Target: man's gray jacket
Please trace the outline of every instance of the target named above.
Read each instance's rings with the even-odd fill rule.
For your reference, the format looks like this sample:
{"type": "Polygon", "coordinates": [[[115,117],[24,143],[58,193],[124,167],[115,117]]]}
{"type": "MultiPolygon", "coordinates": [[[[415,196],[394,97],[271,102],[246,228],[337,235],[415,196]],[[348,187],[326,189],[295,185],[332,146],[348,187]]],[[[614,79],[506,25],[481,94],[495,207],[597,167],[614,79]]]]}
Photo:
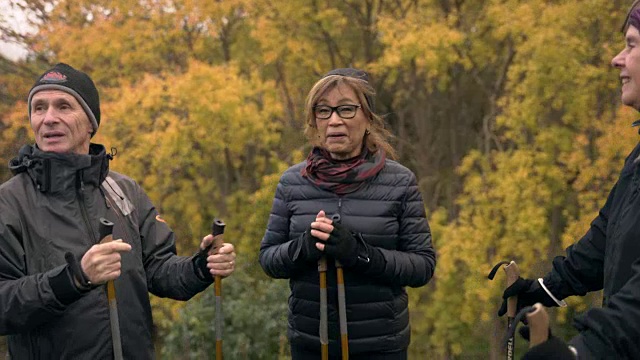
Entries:
{"type": "Polygon", "coordinates": [[[132,246],[132,251],[122,254],[122,274],[115,282],[123,353],[125,359],[147,359],[155,357],[152,339],[152,317],[148,292],[163,297],[187,300],[211,284],[196,275],[191,257],[176,257],[175,237],[138,184],[128,177],[109,171],[109,156],[102,145],[91,144],[89,155],[60,154],[39,151],[35,146],[24,146],[9,165],[15,176],[0,186],[0,324],[0,334],[7,336],[11,359],[113,359],[107,292],[104,285],[82,291],[73,282],[64,254],[69,252],[79,259],[93,245],[99,242],[98,224],[101,217],[114,222],[113,238],[122,240],[132,246]],[[108,174],[113,186],[103,183],[108,174]]]}

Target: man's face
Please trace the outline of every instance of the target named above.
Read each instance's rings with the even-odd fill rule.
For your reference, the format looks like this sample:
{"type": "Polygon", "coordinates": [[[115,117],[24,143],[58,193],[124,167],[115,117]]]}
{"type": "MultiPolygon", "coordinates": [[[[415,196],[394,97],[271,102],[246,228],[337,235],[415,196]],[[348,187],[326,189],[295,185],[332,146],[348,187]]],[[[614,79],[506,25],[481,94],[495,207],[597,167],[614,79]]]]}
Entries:
{"type": "Polygon", "coordinates": [[[62,153],[88,154],[92,128],[87,115],[82,107],[75,97],[63,91],[57,90],[42,90],[33,95],[31,105],[31,116],[30,123],[35,135],[37,145],[43,151],[62,153]]]}
{"type": "Polygon", "coordinates": [[[623,104],[630,106],[640,111],[640,32],[633,26],[629,26],[625,36],[626,47],[612,59],[612,65],[620,70],[620,78],[622,86],[621,91],[621,99],[623,104]]]}

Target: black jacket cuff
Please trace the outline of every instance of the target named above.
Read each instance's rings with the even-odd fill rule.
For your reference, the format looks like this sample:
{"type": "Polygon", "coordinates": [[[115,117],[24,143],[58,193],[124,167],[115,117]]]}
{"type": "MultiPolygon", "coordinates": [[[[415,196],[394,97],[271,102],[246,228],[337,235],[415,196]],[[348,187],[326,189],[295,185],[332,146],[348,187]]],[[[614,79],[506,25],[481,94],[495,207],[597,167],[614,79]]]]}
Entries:
{"type": "Polygon", "coordinates": [[[91,283],[86,275],[82,269],[80,264],[82,260],[78,260],[70,251],[65,254],[65,260],[67,261],[68,269],[72,282],[75,286],[81,293],[85,293],[98,286],[91,283]]]}
{"type": "Polygon", "coordinates": [[[593,348],[606,349],[605,345],[598,339],[594,337],[590,337],[587,341],[587,338],[581,333],[569,341],[569,345],[576,349],[579,360],[589,360],[602,358],[606,358],[607,354],[606,353],[596,354],[587,346],[587,343],[591,344],[593,348]]]}
{"type": "Polygon", "coordinates": [[[192,260],[193,268],[194,272],[199,280],[209,283],[213,282],[213,277],[207,267],[207,259],[206,261],[208,255],[206,251],[201,250],[193,256],[192,260]]]}
{"type": "Polygon", "coordinates": [[[383,273],[386,266],[386,260],[383,255],[381,251],[377,248],[371,245],[367,245],[366,252],[366,258],[363,254],[358,256],[358,261],[356,265],[356,269],[360,270],[369,275],[375,276],[383,273]]]}
{"type": "Polygon", "coordinates": [[[568,345],[558,338],[552,336],[551,338],[544,342],[531,348],[530,350],[526,352],[522,359],[523,360],[543,360],[547,359],[564,360],[575,360],[576,358],[572,351],[569,349],[568,345]]]}
{"type": "Polygon", "coordinates": [[[55,296],[59,302],[65,305],[68,305],[80,299],[84,294],[90,290],[90,289],[84,291],[77,288],[74,282],[73,277],[68,266],[64,266],[58,273],[50,277],[49,278],[49,284],[55,296]]]}
{"type": "Polygon", "coordinates": [[[297,239],[289,242],[288,249],[287,247],[287,252],[289,257],[294,264],[298,264],[303,262],[301,258],[302,246],[300,246],[300,244],[303,240],[306,235],[306,231],[297,239]],[[297,241],[299,243],[293,243],[297,241]]]}

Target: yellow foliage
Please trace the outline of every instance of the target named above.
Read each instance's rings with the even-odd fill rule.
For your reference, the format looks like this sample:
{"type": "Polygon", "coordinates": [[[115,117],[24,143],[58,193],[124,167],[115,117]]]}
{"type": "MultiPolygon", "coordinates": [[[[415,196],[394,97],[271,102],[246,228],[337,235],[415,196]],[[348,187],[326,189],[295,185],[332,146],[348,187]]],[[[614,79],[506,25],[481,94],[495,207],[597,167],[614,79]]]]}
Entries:
{"type": "MultiPolygon", "coordinates": [[[[304,159],[307,149],[301,138],[304,99],[311,85],[331,67],[365,67],[375,78],[382,111],[388,111],[391,129],[413,132],[428,124],[437,130],[440,120],[473,117],[472,128],[453,128],[455,132],[468,131],[479,134],[451,160],[456,170],[427,169],[420,183],[437,178],[448,184],[461,177],[461,188],[453,188],[456,202],[434,204],[429,219],[438,259],[434,280],[427,287],[409,290],[413,340],[410,352],[417,358],[485,358],[496,352],[503,321],[495,316],[505,281],[502,273],[491,283],[485,278],[492,265],[501,260],[517,260],[525,277],[541,276],[549,269],[551,258],[582,236],[602,204],[638,134],[628,126],[637,114],[619,107],[617,73],[608,64],[623,42],[617,31],[625,9],[608,0],[563,0],[371,1],[257,0],[148,2],[61,0],[48,15],[31,44],[44,61],[65,61],[92,74],[100,89],[103,121],[94,141],[119,149],[112,168],[137,179],[177,233],[180,254],[192,253],[214,217],[223,217],[229,226],[225,237],[237,245],[239,269],[263,277],[256,260],[279,174],[290,165],[304,159]],[[454,103],[438,108],[437,99],[454,103]]],[[[19,144],[32,141],[24,101],[18,101],[3,114],[0,129],[3,159],[16,154],[19,144]]],[[[168,326],[181,304],[153,298],[154,314],[160,326],[168,326]]],[[[598,295],[569,301],[573,310],[582,311],[598,303],[598,295]]],[[[404,151],[410,166],[421,165],[423,153],[438,150],[434,146],[427,151],[404,151]]],[[[570,324],[570,311],[557,311],[557,322],[570,324]]],[[[22,84],[2,73],[1,84],[22,84]]],[[[410,141],[400,137],[398,144],[412,149],[410,141]]],[[[34,7],[42,2],[27,0],[34,7]]]]}

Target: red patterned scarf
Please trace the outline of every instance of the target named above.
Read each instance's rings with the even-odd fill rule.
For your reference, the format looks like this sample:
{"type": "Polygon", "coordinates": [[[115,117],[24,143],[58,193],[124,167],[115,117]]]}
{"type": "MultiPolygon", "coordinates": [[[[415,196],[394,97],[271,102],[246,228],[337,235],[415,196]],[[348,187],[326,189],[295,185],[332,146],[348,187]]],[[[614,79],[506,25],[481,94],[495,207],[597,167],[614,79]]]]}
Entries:
{"type": "Polygon", "coordinates": [[[354,192],[364,185],[366,181],[378,174],[385,165],[386,155],[384,151],[380,149],[374,154],[369,153],[365,147],[360,155],[350,159],[342,161],[332,159],[328,151],[319,147],[314,147],[307,157],[307,165],[301,172],[302,176],[307,178],[316,185],[321,188],[335,193],[340,196],[346,194],[354,192]]]}

